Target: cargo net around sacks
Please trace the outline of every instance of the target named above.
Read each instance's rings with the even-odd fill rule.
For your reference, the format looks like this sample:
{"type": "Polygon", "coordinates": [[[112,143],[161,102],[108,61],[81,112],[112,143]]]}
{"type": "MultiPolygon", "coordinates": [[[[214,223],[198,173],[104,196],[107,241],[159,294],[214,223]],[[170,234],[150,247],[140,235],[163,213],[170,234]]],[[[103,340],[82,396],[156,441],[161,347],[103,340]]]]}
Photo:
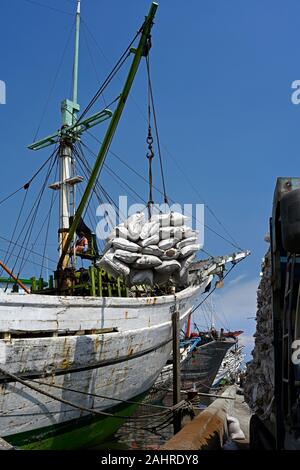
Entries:
{"type": "Polygon", "coordinates": [[[152,216],[150,220],[145,220],[145,215],[141,212],[133,215],[114,229],[107,238],[103,256],[97,264],[114,277],[119,277],[123,278],[127,287],[139,286],[158,287],[186,287],[188,283],[188,270],[200,246],[197,242],[198,233],[186,224],[188,217],[176,212],[171,212],[167,214],[157,214],[152,216]]]}

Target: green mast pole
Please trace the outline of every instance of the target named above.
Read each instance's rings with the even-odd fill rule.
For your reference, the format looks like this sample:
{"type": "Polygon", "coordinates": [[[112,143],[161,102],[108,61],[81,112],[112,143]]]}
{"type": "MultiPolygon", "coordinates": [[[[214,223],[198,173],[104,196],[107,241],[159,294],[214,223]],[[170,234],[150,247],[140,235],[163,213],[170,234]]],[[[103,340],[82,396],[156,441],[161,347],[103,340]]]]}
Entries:
{"type": "MultiPolygon", "coordinates": [[[[80,22],[80,16],[81,4],[81,0],[78,0],[77,6],[76,19],[75,43],[74,55],[73,82],[73,103],[77,103],[78,85],[78,71],[79,49],[79,44],[80,22]]],[[[75,123],[76,113],[75,111],[73,114],[73,123],[75,123]]]]}
{"type": "Polygon", "coordinates": [[[64,244],[58,264],[58,269],[61,269],[64,263],[64,260],[74,236],[77,227],[83,212],[85,206],[90,196],[91,192],[99,173],[102,164],[110,145],[112,139],[114,135],[122,113],[143,54],[147,39],[150,33],[158,4],[154,1],[151,6],[142,28],[142,34],[137,48],[134,52],[134,58],[130,68],[129,73],[115,111],[113,115],[106,133],[88,182],[80,203],[78,207],[72,223],[69,229],[68,236],[64,244]]]}
{"type": "MultiPolygon", "coordinates": [[[[59,200],[59,243],[60,257],[65,250],[69,232],[69,224],[70,216],[75,214],[75,185],[70,185],[69,182],[74,175],[74,171],[75,163],[72,157],[72,149],[73,143],[72,139],[62,137],[60,141],[60,186],[59,191],[60,195],[59,200]]],[[[77,103],[78,85],[78,72],[79,50],[80,13],[80,9],[81,5],[80,0],[77,0],[76,24],[75,39],[73,73],[73,97],[72,101],[66,99],[61,103],[62,119],[62,129],[71,127],[75,124],[79,107],[77,103]]],[[[69,257],[64,257],[64,268],[69,265],[69,257]]]]}

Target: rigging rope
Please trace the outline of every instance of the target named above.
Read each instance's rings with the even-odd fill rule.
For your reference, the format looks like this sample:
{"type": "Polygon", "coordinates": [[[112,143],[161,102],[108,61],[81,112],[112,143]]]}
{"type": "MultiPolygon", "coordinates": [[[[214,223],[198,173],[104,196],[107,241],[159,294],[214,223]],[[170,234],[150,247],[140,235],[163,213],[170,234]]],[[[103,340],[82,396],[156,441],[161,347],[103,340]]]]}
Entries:
{"type": "MultiPolygon", "coordinates": [[[[17,238],[16,242],[11,241],[16,247],[18,242],[22,234],[22,232],[28,224],[28,226],[22,242],[18,253],[12,271],[13,272],[18,262],[21,255],[22,251],[24,251],[20,264],[21,269],[21,264],[24,260],[26,250],[29,252],[28,247],[29,239],[33,228],[33,224],[35,220],[42,196],[46,186],[48,179],[56,159],[57,154],[57,150],[55,150],[47,161],[49,162],[49,166],[46,178],[32,209],[33,213],[31,218],[28,217],[21,230],[17,238]],[[54,163],[52,161],[56,151],[56,155],[54,159],[54,163]],[[27,242],[25,241],[27,237],[27,242]]],[[[18,278],[20,273],[20,268],[17,276],[18,278]]],[[[44,163],[43,167],[46,165],[44,163]]],[[[8,287],[8,283],[6,287],[8,287]]]]}
{"type": "MultiPolygon", "coordinates": [[[[38,212],[44,192],[46,188],[47,184],[53,168],[57,160],[59,150],[53,157],[53,161],[50,161],[49,167],[42,187],[38,196],[35,204],[36,206],[33,212],[31,219],[29,222],[27,230],[23,239],[23,248],[27,249],[34,226],[34,225],[38,212]]],[[[28,259],[29,255],[24,262],[24,259],[26,255],[26,250],[24,250],[20,263],[18,274],[18,278],[28,259]]]]}
{"type": "MultiPolygon", "coordinates": [[[[40,257],[44,257],[41,254],[29,249],[27,249],[28,252],[36,255],[40,257]]],[[[10,243],[11,240],[8,239],[4,237],[0,236],[0,240],[2,240],[6,242],[6,243],[10,243]]],[[[45,257],[47,260],[53,263],[57,264],[57,260],[52,260],[51,258],[45,257]]],[[[12,241],[11,243],[16,246],[19,247],[23,246],[17,243],[12,241]]],[[[10,255],[15,257],[17,256],[15,255],[10,255]]]]}
{"type": "Polygon", "coordinates": [[[41,117],[34,136],[33,141],[36,141],[38,135],[41,127],[48,108],[49,103],[57,82],[58,77],[62,67],[65,57],[70,41],[75,25],[75,20],[72,24],[70,31],[68,35],[66,43],[59,63],[51,86],[46,100],[44,106],[42,110],[41,117]]]}
{"type": "MultiPolygon", "coordinates": [[[[11,245],[16,245],[13,241],[19,221],[23,211],[27,197],[29,187],[33,181],[43,169],[52,158],[56,151],[56,149],[55,149],[48,159],[44,162],[41,166],[27,182],[27,183],[23,185],[20,189],[24,189],[26,191],[23,200],[23,201],[17,218],[7,250],[4,262],[6,265],[12,255],[12,248],[10,252],[10,249],[11,245]]],[[[21,231],[18,237],[17,240],[18,241],[21,235],[21,231]]],[[[18,259],[18,254],[16,261],[17,263],[18,259]]],[[[15,193],[13,194],[15,194],[19,191],[15,191],[15,193]]],[[[15,269],[13,268],[12,272],[15,269]]],[[[24,225],[23,228],[25,227],[24,225]]],[[[3,272],[2,270],[1,273],[3,272]]]]}
{"type": "MultiPolygon", "coordinates": [[[[212,294],[217,288],[215,285],[214,287],[202,301],[195,307],[191,310],[190,314],[194,313],[212,294]]],[[[238,262],[234,263],[224,276],[223,279],[225,279],[230,273],[233,269],[240,261],[236,261],[238,262]]]]}
{"type": "MultiPolygon", "coordinates": [[[[217,236],[225,241],[229,244],[236,249],[236,248],[241,249],[225,237],[223,236],[208,225],[204,223],[197,219],[197,217],[190,213],[186,215],[189,215],[196,221],[202,224],[205,228],[213,233],[217,236]]],[[[141,179],[146,183],[148,184],[147,180],[144,176],[139,173],[124,160],[118,155],[113,151],[109,149],[109,151],[108,152],[116,158],[124,165],[141,179]]],[[[96,141],[101,145],[102,143],[100,140],[89,131],[86,132],[96,141]]],[[[163,192],[157,187],[153,185],[153,188],[161,194],[163,194],[163,192]]],[[[207,256],[213,257],[213,255],[212,255],[203,249],[200,250],[207,254],[209,255],[207,256]]],[[[170,196],[169,198],[169,202],[171,203],[175,203],[175,199],[174,201],[170,196]]],[[[86,144],[82,144],[87,148],[88,148],[91,153],[93,153],[88,147],[86,144]]]]}
{"type": "Polygon", "coordinates": [[[39,6],[40,7],[46,8],[51,10],[54,11],[65,14],[70,15],[68,16],[73,16],[73,13],[68,12],[64,10],[59,9],[54,7],[48,6],[50,5],[43,4],[34,0],[24,0],[28,3],[39,6]]]}
{"type": "MultiPolygon", "coordinates": [[[[210,206],[204,201],[205,206],[215,220],[228,236],[231,240],[224,238],[224,242],[225,241],[235,248],[242,250],[238,243],[224,225],[210,206]]],[[[199,192],[192,183],[183,169],[179,165],[175,158],[164,144],[162,144],[165,150],[168,154],[173,160],[180,171],[189,183],[190,186],[195,192],[203,201],[203,199],[199,192]]],[[[94,35],[86,23],[82,20],[87,31],[95,44],[101,55],[109,65],[111,63],[100,46],[94,35]]],[[[132,101],[147,123],[148,119],[144,111],[141,107],[131,95],[132,101]]],[[[159,189],[153,186],[157,191],[163,194],[159,189]]],[[[202,249],[200,250],[204,252],[211,256],[209,253],[202,249]]],[[[134,173],[136,171],[128,166],[134,173]]],[[[96,139],[97,138],[90,133],[91,136],[96,139]]],[[[111,154],[116,156],[111,150],[110,152],[111,154]]],[[[142,176],[137,173],[138,176],[144,179],[142,176]]],[[[125,165],[127,163],[121,162],[125,165]]],[[[206,228],[211,229],[207,226],[206,228]]]]}
{"type": "MultiPolygon", "coordinates": [[[[150,415],[138,416],[125,416],[97,410],[93,408],[89,408],[85,406],[79,405],[63,398],[58,397],[35,386],[29,383],[18,376],[14,374],[9,372],[1,367],[0,368],[0,373],[19,383],[32,390],[54,400],[83,411],[85,411],[91,414],[116,418],[120,418],[128,420],[136,420],[136,421],[147,418],[153,418],[160,417],[165,414],[174,413],[172,412],[178,409],[182,403],[180,403],[171,408],[164,411],[163,412],[150,415]]],[[[52,384],[46,384],[49,386],[52,384]]]]}
{"type": "Polygon", "coordinates": [[[168,205],[168,199],[166,189],[162,159],[160,141],[157,122],[155,107],[154,103],[153,90],[150,71],[150,64],[149,53],[146,57],[146,63],[148,82],[148,120],[150,130],[150,103],[151,103],[153,115],[155,131],[157,143],[161,174],[163,187],[164,203],[168,205]]]}
{"type": "MultiPolygon", "coordinates": [[[[47,222],[45,239],[44,243],[43,252],[42,264],[40,274],[40,278],[42,277],[42,273],[44,268],[44,264],[46,248],[47,244],[49,231],[51,216],[53,207],[57,197],[57,192],[53,191],[52,192],[50,204],[50,208],[49,211],[47,215],[47,222]]],[[[59,161],[60,160],[56,159],[56,168],[54,177],[54,181],[56,181],[57,172],[58,172],[59,161]]]]}
{"type": "Polygon", "coordinates": [[[131,47],[137,38],[142,32],[143,25],[138,31],[132,40],[119,59],[113,68],[100,87],[81,114],[76,122],[79,123],[88,112],[102,94],[105,89],[118,72],[125,62],[130,55],[130,51],[131,47]]]}

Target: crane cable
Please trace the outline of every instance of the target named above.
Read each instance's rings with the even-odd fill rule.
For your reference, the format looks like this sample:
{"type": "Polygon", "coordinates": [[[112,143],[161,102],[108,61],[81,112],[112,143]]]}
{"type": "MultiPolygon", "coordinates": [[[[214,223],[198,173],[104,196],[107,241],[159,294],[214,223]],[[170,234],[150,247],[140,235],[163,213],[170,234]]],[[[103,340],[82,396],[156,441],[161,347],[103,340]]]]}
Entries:
{"type": "Polygon", "coordinates": [[[154,102],[153,91],[150,69],[150,61],[149,54],[147,54],[146,59],[147,80],[148,84],[148,133],[147,142],[149,145],[148,149],[147,158],[149,158],[149,184],[150,188],[149,197],[149,205],[152,200],[152,169],[151,164],[154,156],[152,148],[153,138],[152,139],[151,118],[151,110],[152,108],[154,126],[157,144],[162,182],[163,189],[164,203],[169,205],[166,188],[164,173],[159,135],[158,128],[157,120],[154,102]]]}

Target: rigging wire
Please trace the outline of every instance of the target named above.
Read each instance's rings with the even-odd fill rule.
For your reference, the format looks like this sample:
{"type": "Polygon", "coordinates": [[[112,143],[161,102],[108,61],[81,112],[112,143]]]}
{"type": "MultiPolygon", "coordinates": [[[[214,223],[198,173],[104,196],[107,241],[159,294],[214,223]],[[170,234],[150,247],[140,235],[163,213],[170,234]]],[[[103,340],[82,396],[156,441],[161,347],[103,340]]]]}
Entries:
{"type": "Polygon", "coordinates": [[[171,410],[169,409],[151,415],[137,416],[128,416],[118,415],[111,413],[103,411],[99,411],[93,408],[89,408],[75,403],[70,401],[63,398],[58,397],[35,386],[29,383],[18,376],[7,371],[0,367],[0,372],[4,375],[23,385],[28,388],[37,392],[54,400],[75,408],[80,410],[88,412],[92,414],[117,418],[127,419],[132,421],[135,420],[137,421],[146,418],[153,418],[160,417],[164,414],[172,414],[175,410],[180,408],[180,404],[173,406],[171,410]]]}
{"type": "MultiPolygon", "coordinates": [[[[91,169],[89,164],[86,158],[82,149],[81,144],[79,144],[80,152],[81,157],[78,158],[82,159],[82,162],[85,166],[86,170],[88,173],[88,179],[91,172],[91,169]]],[[[105,192],[106,199],[114,205],[117,211],[118,218],[120,216],[119,211],[119,209],[117,205],[113,200],[112,198],[108,199],[106,195],[107,193],[105,192]]],[[[96,187],[103,195],[103,190],[104,190],[103,186],[97,181],[96,183],[96,187]]],[[[100,199],[100,203],[104,203],[103,202],[100,198],[99,200],[99,195],[97,191],[95,191],[95,193],[98,198],[99,201],[100,199]]],[[[125,218],[126,218],[126,216],[123,212],[121,215],[125,218]]],[[[97,156],[91,151],[90,149],[90,153],[95,156],[97,156]]]]}
{"type": "MultiPolygon", "coordinates": [[[[39,267],[43,266],[41,264],[31,260],[31,263],[39,267]]],[[[5,253],[6,253],[6,250],[0,248],[0,252],[5,253]]],[[[17,256],[13,254],[10,256],[14,258],[17,256]]],[[[2,272],[1,274],[0,276],[2,276],[2,272]]]]}
{"type": "MultiPolygon", "coordinates": [[[[46,188],[47,183],[50,176],[53,168],[57,160],[58,152],[57,152],[52,163],[50,162],[49,168],[43,185],[38,197],[37,204],[32,217],[30,224],[30,231],[29,229],[29,225],[27,231],[23,240],[23,245],[25,242],[27,236],[27,239],[25,247],[27,248],[29,244],[34,225],[38,212],[42,198],[43,195],[46,188]]],[[[19,278],[20,273],[28,261],[29,257],[29,254],[25,260],[24,259],[26,255],[26,251],[24,250],[20,264],[19,270],[17,275],[19,278]]],[[[41,232],[44,227],[44,222],[35,240],[35,243],[38,238],[41,232]]],[[[46,220],[49,215],[47,213],[46,220]]]]}
{"type": "Polygon", "coordinates": [[[206,203],[201,195],[198,190],[192,182],[191,180],[175,158],[166,147],[164,144],[163,146],[168,154],[172,159],[179,170],[186,179],[190,186],[198,196],[204,203],[207,209],[216,221],[221,227],[227,235],[228,235],[232,242],[231,244],[236,248],[240,250],[242,250],[238,243],[232,236],[230,232],[229,232],[210,206],[206,203]]]}
{"type": "Polygon", "coordinates": [[[71,27],[62,55],[55,74],[53,81],[51,86],[44,106],[42,112],[40,120],[34,136],[32,141],[36,141],[38,135],[41,127],[48,108],[50,100],[56,85],[59,74],[61,70],[70,41],[75,25],[75,19],[71,27]]]}
{"type": "Polygon", "coordinates": [[[34,0],[23,0],[26,1],[28,3],[39,6],[40,7],[46,8],[51,10],[54,11],[72,16],[74,14],[69,12],[68,12],[64,10],[59,9],[55,7],[52,7],[49,5],[38,2],[34,0]]]}
{"type": "MultiPolygon", "coordinates": [[[[19,189],[23,189],[26,191],[23,200],[18,216],[15,223],[7,251],[5,256],[4,263],[7,264],[7,263],[10,258],[12,254],[13,248],[12,248],[10,252],[10,248],[12,244],[14,245],[13,241],[19,221],[23,211],[27,197],[28,191],[32,182],[39,174],[44,168],[51,159],[56,151],[56,148],[50,156],[24,185],[19,189]]],[[[21,231],[17,240],[18,241],[21,235],[21,231]]],[[[19,190],[17,190],[12,194],[16,194],[19,190]]],[[[1,274],[3,271],[2,269],[1,274]]]]}
{"type": "Polygon", "coordinates": [[[151,103],[153,115],[154,124],[156,137],[158,152],[160,164],[161,175],[163,188],[164,202],[166,204],[168,204],[168,200],[164,175],[164,171],[163,166],[161,150],[159,134],[158,129],[156,113],[155,109],[152,84],[150,70],[150,60],[149,53],[146,57],[146,63],[148,83],[148,94],[149,98],[148,109],[148,115],[149,127],[150,125],[150,103],[151,103]]]}
{"type": "MultiPolygon", "coordinates": [[[[20,249],[18,253],[17,258],[14,264],[12,271],[14,271],[15,268],[21,254],[24,249],[24,254],[21,263],[24,258],[25,252],[28,248],[29,239],[27,239],[27,242],[25,246],[25,242],[28,234],[31,234],[33,228],[33,224],[36,216],[36,210],[39,206],[43,192],[44,192],[48,177],[49,173],[49,169],[53,167],[53,163],[52,160],[55,154],[55,152],[53,152],[50,160],[50,162],[48,158],[49,163],[49,167],[47,173],[46,179],[37,197],[31,212],[33,211],[33,216],[30,218],[28,217],[22,228],[16,241],[18,242],[22,234],[22,231],[25,230],[26,225],[28,224],[27,230],[23,239],[23,241],[20,246],[20,249]]],[[[17,276],[18,277],[20,272],[19,272],[17,276]]],[[[57,150],[56,152],[56,156],[57,156],[57,150]]]]}
{"type": "MultiPolygon", "coordinates": [[[[162,146],[175,163],[177,167],[188,182],[190,186],[194,191],[200,198],[204,203],[207,209],[212,216],[218,224],[224,231],[232,241],[232,246],[237,249],[242,250],[238,242],[234,238],[229,231],[221,221],[219,217],[217,216],[215,212],[204,200],[197,189],[188,177],[186,173],[175,158],[163,143],[162,146]]],[[[111,63],[100,46],[98,42],[90,29],[84,21],[84,25],[87,31],[94,42],[96,46],[100,53],[108,64],[111,63]]],[[[143,110],[133,97],[131,95],[131,98],[141,115],[145,119],[146,123],[148,119],[143,110]]],[[[160,191],[156,188],[159,192],[160,191]]]]}
{"type": "MultiPolygon", "coordinates": [[[[12,197],[16,194],[23,189],[28,189],[30,185],[35,178],[42,170],[49,161],[51,158],[53,154],[50,155],[50,156],[42,165],[27,182],[23,185],[0,201],[0,205],[12,197]]],[[[55,148],[54,153],[56,150],[55,148]]]]}
{"type": "MultiPolygon", "coordinates": [[[[14,238],[17,227],[25,205],[28,193],[28,189],[26,189],[25,192],[23,199],[17,218],[14,226],[12,236],[9,245],[7,249],[3,263],[6,264],[7,264],[8,261],[12,254],[13,248],[12,249],[10,253],[10,250],[11,246],[13,238],[14,238]]],[[[3,269],[2,267],[0,275],[4,274],[3,273],[3,269]]]]}
{"type": "MultiPolygon", "coordinates": [[[[97,81],[98,82],[100,83],[101,81],[100,76],[97,69],[92,53],[90,48],[87,36],[86,29],[84,28],[82,28],[83,32],[83,34],[86,44],[92,67],[94,70],[97,81]]],[[[102,92],[101,96],[104,103],[104,105],[107,109],[108,106],[104,95],[104,92],[102,92]]]]}
{"type": "Polygon", "coordinates": [[[0,201],[0,205],[8,200],[16,194],[23,189],[24,189],[24,186],[21,186],[21,187],[14,191],[3,199],[1,200],[0,201]]]}
{"type": "MultiPolygon", "coordinates": [[[[222,239],[235,248],[241,249],[239,247],[235,245],[229,240],[225,237],[213,229],[213,228],[197,219],[193,214],[187,214],[189,215],[195,220],[200,223],[207,229],[213,233],[217,236],[222,239]]],[[[108,152],[114,156],[120,161],[129,169],[133,172],[140,178],[143,179],[148,185],[148,181],[126,162],[118,155],[114,152],[109,149],[108,152]]],[[[88,134],[101,145],[102,143],[100,140],[89,131],[87,131],[88,134]]],[[[160,190],[160,189],[155,186],[153,186],[156,190],[162,194],[163,194],[160,190]]],[[[174,203],[176,202],[169,196],[169,202],[174,203]]],[[[88,146],[82,142],[83,145],[88,148],[88,146]]],[[[207,252],[206,252],[209,256],[213,257],[213,255],[211,255],[207,252]]],[[[201,251],[205,252],[205,250],[201,249],[201,251]]],[[[93,153],[90,149],[88,150],[92,153],[93,153]]]]}
{"type": "Polygon", "coordinates": [[[79,123],[88,112],[98,99],[111,81],[119,71],[124,64],[127,59],[130,55],[130,51],[131,47],[134,43],[138,36],[141,34],[143,25],[138,31],[132,40],[119,59],[115,65],[98,90],[88,104],[79,117],[77,121],[79,123]]]}
{"type": "MultiPolygon", "coordinates": [[[[29,249],[27,249],[28,252],[40,257],[42,257],[42,255],[41,254],[29,249]]],[[[2,240],[7,243],[11,243],[9,242],[12,241],[2,236],[0,236],[0,240],[2,240]]],[[[48,257],[45,257],[45,259],[46,259],[52,263],[56,263],[58,262],[48,257]]],[[[19,247],[23,246],[15,242],[12,242],[12,244],[18,247],[19,247]]],[[[16,257],[16,255],[12,255],[10,256],[16,257]]]]}
{"type": "MultiPolygon", "coordinates": [[[[191,310],[190,314],[194,313],[213,293],[217,288],[215,285],[214,287],[202,301],[196,306],[191,310]]],[[[236,261],[238,262],[235,262],[223,277],[224,280],[230,273],[233,269],[240,261],[236,261]]]]}
{"type": "MultiPolygon", "coordinates": [[[[45,255],[48,238],[50,223],[52,211],[54,204],[55,201],[57,197],[57,193],[56,191],[52,191],[51,199],[50,203],[50,207],[49,211],[47,215],[47,221],[46,232],[43,250],[42,267],[41,265],[40,277],[42,277],[42,273],[44,268],[45,255]]],[[[58,172],[59,161],[57,157],[56,162],[56,168],[54,177],[54,181],[56,181],[56,177],[58,172]]],[[[43,223],[42,226],[43,228],[43,223]]]]}

